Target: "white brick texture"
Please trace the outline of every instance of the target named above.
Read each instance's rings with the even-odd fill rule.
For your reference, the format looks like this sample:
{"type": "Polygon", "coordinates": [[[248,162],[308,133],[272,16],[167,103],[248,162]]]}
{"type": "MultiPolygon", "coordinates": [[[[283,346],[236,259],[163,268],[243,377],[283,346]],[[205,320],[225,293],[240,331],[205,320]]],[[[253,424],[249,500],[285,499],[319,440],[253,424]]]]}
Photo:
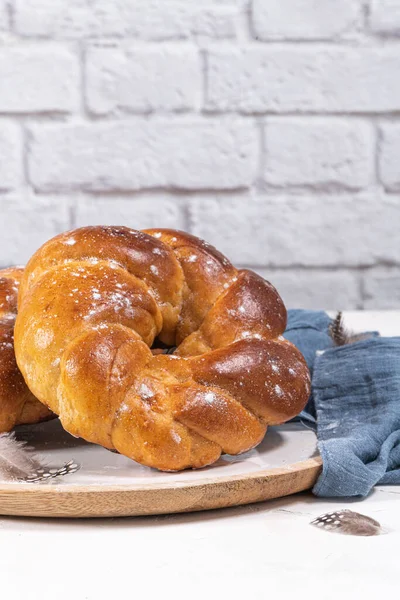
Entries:
{"type": "Polygon", "coordinates": [[[115,190],[134,190],[163,187],[194,190],[209,188],[228,189],[250,186],[255,176],[257,161],[257,138],[254,126],[241,120],[213,123],[202,119],[194,121],[138,121],[77,125],[42,126],[32,129],[31,136],[29,170],[31,183],[40,191],[53,191],[59,189],[78,189],[104,191],[115,190]]]}
{"type": "Polygon", "coordinates": [[[0,0],[0,31],[5,30],[8,28],[8,17],[6,0],[0,0]]]}
{"type": "Polygon", "coordinates": [[[10,46],[6,45],[0,48],[0,80],[1,84],[0,103],[0,113],[38,113],[51,111],[60,112],[69,112],[76,108],[78,96],[78,88],[79,76],[77,56],[68,49],[58,45],[43,45],[39,46],[23,44],[19,46],[10,46]]]}
{"type": "Polygon", "coordinates": [[[370,26],[373,31],[387,35],[400,33],[400,0],[371,0],[370,15],[370,26]]]}
{"type": "Polygon", "coordinates": [[[0,191],[7,191],[17,187],[22,182],[22,137],[20,129],[18,125],[8,121],[4,121],[0,120],[0,191]]]}
{"type": "Polygon", "coordinates": [[[380,157],[379,155],[380,176],[383,184],[389,191],[400,191],[400,163],[399,159],[400,153],[400,123],[391,123],[381,127],[380,157]]]}
{"type": "Polygon", "coordinates": [[[25,264],[38,247],[48,239],[61,232],[70,228],[67,200],[58,198],[52,199],[48,198],[39,200],[34,197],[25,196],[22,192],[17,195],[0,195],[0,214],[7,217],[0,219],[0,267],[9,266],[15,264],[25,264]]]}
{"type": "Polygon", "coordinates": [[[237,110],[246,114],[272,112],[336,112],[380,112],[400,110],[400,78],[393,75],[400,72],[400,53],[397,47],[357,48],[350,46],[346,48],[318,48],[314,46],[309,48],[299,47],[278,48],[274,46],[213,50],[209,52],[208,61],[207,109],[216,111],[237,110]]]}
{"type": "Polygon", "coordinates": [[[354,267],[372,265],[379,261],[386,262],[398,261],[400,254],[400,238],[397,233],[400,220],[400,202],[395,198],[362,195],[357,196],[277,197],[272,198],[265,196],[244,199],[238,196],[223,200],[207,198],[190,204],[193,231],[216,245],[237,264],[281,267],[300,266],[304,267],[341,266],[354,267]]]}
{"type": "Polygon", "coordinates": [[[142,229],[154,227],[162,227],[178,229],[185,229],[185,220],[181,208],[181,202],[175,198],[163,196],[148,196],[132,198],[126,197],[98,198],[79,198],[76,204],[76,226],[97,225],[123,225],[137,229],[142,229]]]}
{"type": "Polygon", "coordinates": [[[398,307],[400,271],[400,239],[397,233],[400,213],[400,0],[0,0],[0,266],[15,262],[22,263],[47,238],[70,227],[91,224],[122,224],[137,228],[156,226],[178,227],[210,240],[239,266],[258,269],[275,283],[289,306],[320,308],[398,307]]]}
{"type": "Polygon", "coordinates": [[[257,269],[258,273],[271,282],[278,289],[281,296],[288,308],[295,308],[300,307],[310,309],[341,310],[360,308],[360,289],[359,274],[349,273],[345,271],[322,271],[298,270],[292,271],[280,270],[272,271],[265,269],[257,269]]]}
{"type": "Polygon", "coordinates": [[[150,40],[186,39],[192,36],[203,36],[213,38],[229,38],[235,36],[235,27],[234,14],[230,7],[215,7],[213,0],[204,3],[197,0],[98,0],[94,2],[86,0],[15,0],[16,8],[16,27],[19,34],[31,36],[78,38],[83,37],[133,37],[150,40]]]}
{"type": "Polygon", "coordinates": [[[254,32],[257,38],[262,40],[309,39],[330,39],[353,31],[360,24],[362,12],[360,0],[254,0],[252,11],[252,23],[254,32]]]}
{"type": "Polygon", "coordinates": [[[365,272],[364,277],[365,308],[370,309],[388,309],[398,307],[400,295],[400,274],[398,270],[391,268],[377,268],[365,272]]]}
{"type": "Polygon", "coordinates": [[[332,119],[320,121],[316,119],[310,123],[308,119],[278,119],[267,122],[265,130],[266,160],[265,177],[267,182],[274,186],[301,186],[305,185],[325,187],[333,186],[356,189],[366,187],[373,181],[374,153],[374,135],[370,124],[362,122],[332,119]]]}
{"type": "Polygon", "coordinates": [[[171,49],[159,47],[152,49],[137,49],[131,46],[127,48],[94,47],[89,50],[87,57],[87,99],[90,110],[97,114],[105,114],[119,109],[136,112],[169,111],[186,111],[196,109],[200,103],[202,84],[202,74],[199,54],[191,47],[185,52],[180,48],[171,49]]]}

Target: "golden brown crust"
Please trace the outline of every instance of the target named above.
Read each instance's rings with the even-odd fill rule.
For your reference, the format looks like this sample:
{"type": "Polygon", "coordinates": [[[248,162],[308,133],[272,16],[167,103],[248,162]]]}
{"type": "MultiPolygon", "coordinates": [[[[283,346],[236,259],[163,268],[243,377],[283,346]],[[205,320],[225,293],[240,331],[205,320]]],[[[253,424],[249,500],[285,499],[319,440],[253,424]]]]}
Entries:
{"type": "Polygon", "coordinates": [[[32,395],[25,383],[16,363],[14,348],[14,326],[16,315],[18,290],[24,269],[16,267],[0,270],[0,433],[10,431],[15,425],[33,423],[50,418],[53,414],[32,395]]]}
{"type": "Polygon", "coordinates": [[[190,467],[201,467],[216,461],[222,452],[237,454],[258,445],[268,426],[290,419],[304,407],[309,393],[309,375],[303,356],[281,336],[286,326],[286,310],[274,287],[251,271],[238,271],[214,248],[191,235],[171,230],[134,231],[123,227],[87,227],[58,236],[43,246],[28,263],[21,288],[19,312],[15,331],[17,360],[31,391],[59,415],[64,427],[73,434],[118,451],[143,464],[165,470],[178,470],[190,467]],[[151,347],[155,339],[178,347],[174,355],[152,354],[151,347]]]}

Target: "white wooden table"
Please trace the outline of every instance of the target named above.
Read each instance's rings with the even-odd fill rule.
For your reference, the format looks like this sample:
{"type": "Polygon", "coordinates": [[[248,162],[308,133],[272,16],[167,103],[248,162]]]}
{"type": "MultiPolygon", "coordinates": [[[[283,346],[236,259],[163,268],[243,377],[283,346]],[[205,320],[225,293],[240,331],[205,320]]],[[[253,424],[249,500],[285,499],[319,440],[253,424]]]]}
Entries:
{"type": "MultiPolygon", "coordinates": [[[[0,600],[108,600],[131,598],[232,598],[266,598],[275,592],[281,600],[289,597],[325,600],[370,597],[398,597],[400,593],[399,563],[400,543],[400,487],[380,486],[364,501],[320,500],[307,493],[261,504],[209,512],[171,516],[102,520],[39,520],[23,518],[0,518],[0,600]],[[377,518],[387,529],[387,534],[369,538],[353,537],[324,532],[308,524],[313,518],[325,512],[343,508],[350,508],[377,518]]],[[[375,313],[347,313],[348,323],[359,329],[378,329],[385,335],[400,335],[400,311],[375,313]]]]}

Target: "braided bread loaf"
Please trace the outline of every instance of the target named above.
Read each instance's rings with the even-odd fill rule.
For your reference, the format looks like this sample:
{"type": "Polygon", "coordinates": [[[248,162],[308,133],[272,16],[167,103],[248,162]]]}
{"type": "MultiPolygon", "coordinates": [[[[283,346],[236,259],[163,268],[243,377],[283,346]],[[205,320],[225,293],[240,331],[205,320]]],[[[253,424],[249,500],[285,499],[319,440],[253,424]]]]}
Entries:
{"type": "Polygon", "coordinates": [[[163,470],[179,470],[189,467],[202,467],[216,461],[221,453],[237,454],[252,448],[262,440],[268,425],[284,422],[295,415],[305,406],[309,393],[309,373],[301,353],[282,337],[286,323],[286,310],[274,287],[251,271],[238,271],[214,248],[191,235],[171,230],[151,230],[141,232],[121,227],[87,227],[58,236],[47,243],[34,255],[27,266],[21,288],[15,335],[15,345],[18,364],[32,392],[59,416],[65,429],[74,435],[117,451],[143,464],[163,470]],[[174,354],[154,354],[151,349],[154,342],[178,346],[174,354]]]}
{"type": "Polygon", "coordinates": [[[16,363],[14,351],[13,334],[17,308],[17,301],[18,289],[23,272],[23,268],[12,268],[0,270],[0,433],[10,431],[15,425],[33,423],[50,418],[53,414],[32,395],[25,383],[16,363]]]}

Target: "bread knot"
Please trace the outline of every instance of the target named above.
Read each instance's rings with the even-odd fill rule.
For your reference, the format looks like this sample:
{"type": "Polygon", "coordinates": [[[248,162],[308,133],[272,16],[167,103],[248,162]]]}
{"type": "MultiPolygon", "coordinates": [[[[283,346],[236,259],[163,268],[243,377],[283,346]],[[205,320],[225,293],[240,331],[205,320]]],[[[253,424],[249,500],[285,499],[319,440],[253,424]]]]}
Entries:
{"type": "Polygon", "coordinates": [[[19,310],[15,331],[15,347],[18,364],[32,393],[59,416],[65,429],[75,435],[121,453],[145,465],[168,471],[202,467],[216,461],[222,453],[238,454],[256,446],[262,440],[268,426],[286,421],[300,412],[308,399],[310,384],[308,369],[300,352],[282,337],[286,324],[286,311],[282,300],[272,285],[251,271],[237,269],[212,246],[186,233],[170,230],[135,231],[124,227],[87,227],[60,235],[46,243],[32,258],[26,267],[19,296],[19,310]],[[159,345],[177,347],[173,354],[161,354],[151,351],[159,345]]]}

